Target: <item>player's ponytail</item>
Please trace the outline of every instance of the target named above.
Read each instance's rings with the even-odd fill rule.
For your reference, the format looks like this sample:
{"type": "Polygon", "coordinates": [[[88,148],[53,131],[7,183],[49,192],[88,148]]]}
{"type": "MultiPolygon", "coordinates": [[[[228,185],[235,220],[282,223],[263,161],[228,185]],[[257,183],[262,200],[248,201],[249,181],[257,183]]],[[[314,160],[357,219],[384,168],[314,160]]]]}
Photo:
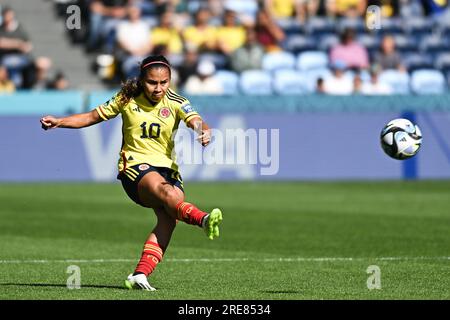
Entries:
{"type": "Polygon", "coordinates": [[[166,58],[160,54],[156,56],[149,56],[142,61],[140,67],[140,73],[138,78],[130,79],[123,83],[120,91],[118,95],[119,103],[123,105],[127,104],[131,99],[138,96],[143,92],[142,81],[147,70],[154,68],[166,67],[171,75],[171,68],[170,64],[166,58]]]}

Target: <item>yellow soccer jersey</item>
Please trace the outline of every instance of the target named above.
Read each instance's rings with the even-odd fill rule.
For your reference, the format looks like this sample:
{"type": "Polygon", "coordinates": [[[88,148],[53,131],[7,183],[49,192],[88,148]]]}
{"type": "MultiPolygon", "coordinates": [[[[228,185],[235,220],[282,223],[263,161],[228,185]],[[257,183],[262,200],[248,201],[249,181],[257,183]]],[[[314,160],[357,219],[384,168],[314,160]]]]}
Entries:
{"type": "Polygon", "coordinates": [[[178,127],[181,120],[186,123],[195,116],[200,116],[193,108],[188,100],[169,89],[166,94],[160,102],[154,105],[145,97],[144,93],[130,100],[126,105],[119,105],[117,94],[105,103],[97,107],[96,110],[101,118],[106,121],[115,117],[121,113],[123,123],[122,130],[123,139],[118,166],[119,171],[124,171],[127,167],[142,163],[147,163],[153,166],[170,168],[178,171],[178,166],[175,158],[171,156],[175,144],[171,138],[173,133],[178,127]]]}

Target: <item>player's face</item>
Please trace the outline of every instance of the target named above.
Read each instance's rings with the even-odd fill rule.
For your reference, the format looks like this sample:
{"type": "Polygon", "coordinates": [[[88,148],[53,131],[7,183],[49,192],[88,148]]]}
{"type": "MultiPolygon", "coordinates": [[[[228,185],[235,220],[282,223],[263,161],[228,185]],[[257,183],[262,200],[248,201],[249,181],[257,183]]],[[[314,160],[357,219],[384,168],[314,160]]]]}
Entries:
{"type": "Polygon", "coordinates": [[[170,85],[170,74],[168,68],[161,67],[159,68],[152,68],[146,71],[143,79],[142,79],[144,91],[146,95],[151,101],[158,102],[163,98],[170,85]]]}

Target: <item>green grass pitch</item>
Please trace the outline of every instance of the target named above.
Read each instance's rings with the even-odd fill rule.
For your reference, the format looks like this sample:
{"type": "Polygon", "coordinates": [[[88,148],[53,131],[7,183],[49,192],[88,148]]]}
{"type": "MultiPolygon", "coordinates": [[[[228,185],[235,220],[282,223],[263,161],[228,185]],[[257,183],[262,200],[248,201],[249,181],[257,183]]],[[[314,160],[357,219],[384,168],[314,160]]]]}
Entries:
{"type": "Polygon", "coordinates": [[[127,197],[119,184],[0,184],[0,299],[247,299],[292,300],[305,299],[450,299],[450,180],[413,182],[288,182],[266,183],[186,183],[187,199],[206,211],[219,206],[224,214],[220,239],[209,241],[200,228],[179,223],[163,260],[149,280],[157,292],[130,291],[122,288],[124,280],[135,267],[144,241],[155,222],[153,211],[136,206],[127,197]],[[81,289],[67,289],[67,281],[71,274],[66,272],[70,265],[79,266],[81,274],[81,289]],[[367,268],[372,265],[379,266],[381,289],[369,290],[367,268]]]}

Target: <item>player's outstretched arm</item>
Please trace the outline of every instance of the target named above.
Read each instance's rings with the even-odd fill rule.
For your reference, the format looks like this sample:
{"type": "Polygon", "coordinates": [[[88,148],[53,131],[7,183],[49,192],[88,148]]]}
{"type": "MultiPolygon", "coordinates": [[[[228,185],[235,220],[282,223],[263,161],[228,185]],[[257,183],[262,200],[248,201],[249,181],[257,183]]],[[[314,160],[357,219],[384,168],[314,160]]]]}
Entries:
{"type": "Polygon", "coordinates": [[[200,117],[195,116],[190,120],[188,121],[187,125],[192,129],[198,134],[197,140],[203,145],[201,146],[206,146],[210,143],[211,139],[211,131],[207,123],[203,121],[204,120],[200,117]]]}
{"type": "Polygon", "coordinates": [[[102,120],[96,110],[92,110],[92,111],[84,113],[76,114],[65,117],[59,118],[53,117],[55,116],[48,115],[40,119],[41,124],[43,129],[46,130],[56,128],[74,128],[74,129],[87,127],[97,123],[101,122],[102,120]]]}

